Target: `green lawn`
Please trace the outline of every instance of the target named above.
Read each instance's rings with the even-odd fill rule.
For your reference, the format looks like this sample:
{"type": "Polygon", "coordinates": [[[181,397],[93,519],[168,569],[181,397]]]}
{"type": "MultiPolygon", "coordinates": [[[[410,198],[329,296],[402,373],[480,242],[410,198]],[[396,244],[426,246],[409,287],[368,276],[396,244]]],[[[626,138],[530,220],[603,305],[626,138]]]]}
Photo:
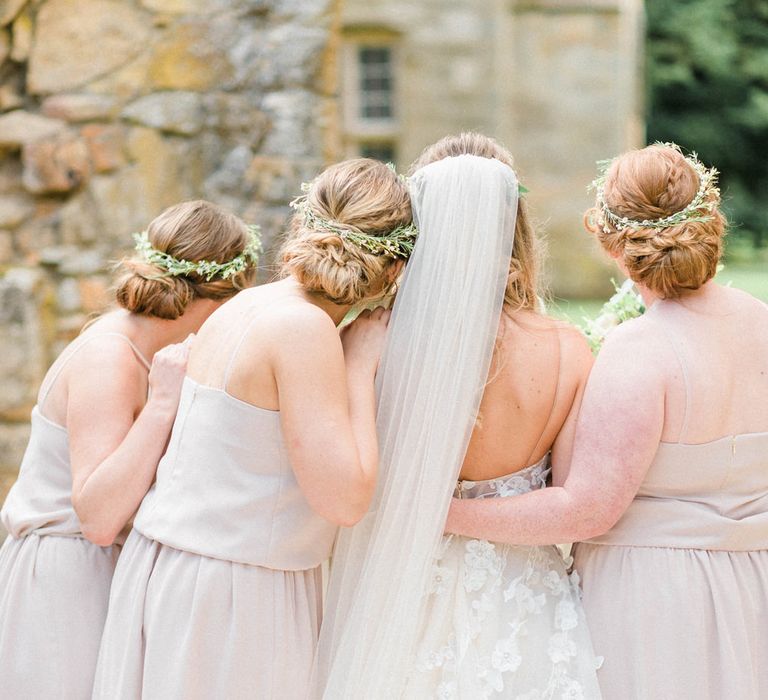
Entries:
{"type": "MultiPolygon", "coordinates": [[[[727,263],[722,271],[717,275],[716,279],[720,284],[729,285],[746,291],[768,303],[768,263],[757,263],[747,264],[735,264],[727,263]]],[[[569,321],[577,325],[582,325],[585,317],[591,319],[597,317],[606,299],[559,299],[555,298],[550,306],[550,312],[554,315],[569,321]]]]}

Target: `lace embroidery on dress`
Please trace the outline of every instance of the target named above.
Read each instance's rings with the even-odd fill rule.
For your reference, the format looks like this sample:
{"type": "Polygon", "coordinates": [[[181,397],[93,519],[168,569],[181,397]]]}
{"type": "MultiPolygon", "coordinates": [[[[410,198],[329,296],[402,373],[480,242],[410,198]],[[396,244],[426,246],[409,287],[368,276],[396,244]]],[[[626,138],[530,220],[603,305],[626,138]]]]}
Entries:
{"type": "MultiPolygon", "coordinates": [[[[441,700],[493,698],[514,698],[518,700],[542,700],[552,698],[572,700],[599,698],[595,673],[601,662],[593,653],[581,608],[578,573],[568,573],[572,560],[564,558],[558,548],[503,545],[455,536],[445,536],[432,570],[429,612],[424,624],[414,672],[406,697],[416,697],[416,688],[433,690],[432,696],[441,700]],[[426,685],[416,676],[431,673],[432,682],[426,685]]],[[[501,497],[522,494],[545,486],[550,471],[546,460],[509,476],[481,482],[462,481],[457,485],[456,496],[463,498],[501,497]]]]}

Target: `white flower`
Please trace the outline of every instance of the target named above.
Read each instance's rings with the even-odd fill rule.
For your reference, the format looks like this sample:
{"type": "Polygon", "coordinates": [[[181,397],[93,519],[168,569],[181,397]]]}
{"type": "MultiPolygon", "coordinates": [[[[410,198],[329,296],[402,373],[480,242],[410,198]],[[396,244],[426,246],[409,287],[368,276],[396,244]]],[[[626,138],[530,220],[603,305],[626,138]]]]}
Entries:
{"type": "Polygon", "coordinates": [[[533,591],[518,578],[514,580],[504,592],[504,597],[505,601],[515,600],[521,612],[531,614],[539,614],[546,603],[546,597],[544,593],[534,597],[533,591]]]}
{"type": "Polygon", "coordinates": [[[503,672],[513,672],[517,670],[522,662],[522,658],[520,654],[516,639],[513,636],[504,640],[497,641],[491,659],[491,663],[494,669],[503,672]]]}
{"type": "Polygon", "coordinates": [[[436,595],[441,595],[446,591],[447,585],[453,580],[453,571],[446,567],[435,565],[432,570],[432,576],[429,589],[429,592],[436,595]]]}
{"type": "Polygon", "coordinates": [[[573,657],[577,656],[577,648],[575,642],[567,637],[567,633],[561,632],[553,635],[550,639],[548,650],[548,654],[553,663],[559,663],[568,662],[573,657]]]}
{"type": "Polygon", "coordinates": [[[500,557],[496,554],[494,545],[485,541],[477,540],[469,540],[465,546],[466,552],[464,558],[466,567],[464,571],[464,585],[467,591],[478,591],[485,585],[489,574],[497,575],[500,568],[500,557]]]}
{"type": "Polygon", "coordinates": [[[466,544],[465,562],[467,566],[488,569],[493,569],[497,563],[498,557],[495,552],[495,546],[487,541],[481,540],[469,540],[466,544]]]}
{"type": "Polygon", "coordinates": [[[555,616],[555,627],[560,630],[567,631],[573,629],[578,626],[578,615],[574,603],[569,600],[562,600],[556,605],[555,616]]]}
{"type": "Polygon", "coordinates": [[[567,686],[565,687],[561,696],[562,700],[584,700],[583,688],[579,682],[575,680],[571,680],[567,686]]]}
{"type": "Polygon", "coordinates": [[[453,700],[458,698],[458,690],[456,682],[449,682],[447,681],[440,684],[437,689],[437,696],[438,700],[453,700]]]}
{"type": "Polygon", "coordinates": [[[475,568],[467,568],[464,572],[464,586],[467,591],[471,592],[480,590],[485,584],[488,577],[488,573],[485,569],[475,568]]]}
{"type": "Polygon", "coordinates": [[[555,570],[550,570],[543,576],[543,585],[554,595],[560,595],[565,591],[566,586],[560,574],[555,570]]]}

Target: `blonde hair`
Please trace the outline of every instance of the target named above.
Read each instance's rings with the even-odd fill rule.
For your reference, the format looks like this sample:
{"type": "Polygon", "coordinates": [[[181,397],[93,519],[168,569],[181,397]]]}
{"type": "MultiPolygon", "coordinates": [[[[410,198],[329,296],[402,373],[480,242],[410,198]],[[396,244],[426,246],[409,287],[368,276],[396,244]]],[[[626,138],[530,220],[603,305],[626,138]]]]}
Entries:
{"type": "MultiPolygon", "coordinates": [[[[688,220],[663,228],[635,226],[619,228],[604,216],[599,205],[589,209],[585,215],[585,227],[593,233],[608,253],[621,259],[633,281],[644,286],[661,298],[676,298],[688,290],[697,290],[715,275],[722,254],[726,220],[719,208],[720,199],[717,189],[711,189],[705,201],[712,204],[711,215],[705,220],[688,220]]],[[[607,171],[603,191],[604,204],[615,214],[638,222],[663,218],[683,210],[692,202],[700,186],[699,175],[678,149],[662,145],[653,145],[642,149],[627,152],[617,157],[607,171]]]]}
{"type": "MultiPolygon", "coordinates": [[[[525,199],[520,197],[517,214],[515,237],[505,294],[504,307],[508,314],[523,309],[536,311],[538,307],[540,270],[543,247],[531,220],[525,199]]],[[[471,155],[498,160],[514,169],[513,157],[507,149],[490,137],[474,132],[465,132],[460,134],[446,137],[426,148],[411,166],[410,174],[431,163],[450,157],[462,155],[471,155]]]]}
{"type": "MultiPolygon", "coordinates": [[[[170,320],[180,317],[191,302],[198,298],[222,300],[253,284],[256,270],[253,266],[226,279],[216,278],[209,281],[197,274],[171,275],[164,269],[139,257],[134,257],[120,262],[118,268],[122,273],[116,285],[116,300],[123,308],[135,313],[170,320]]],[[[202,199],[182,203],[169,207],[150,223],[146,232],[152,247],[178,259],[196,262],[203,260],[227,261],[242,253],[250,239],[248,227],[241,219],[216,205],[202,199]]]]}
{"type": "MultiPolygon", "coordinates": [[[[380,296],[392,286],[391,271],[397,260],[387,256],[372,253],[334,232],[313,226],[310,220],[298,211],[290,221],[288,235],[280,251],[280,269],[283,276],[293,275],[307,291],[318,294],[336,304],[351,305],[380,296]]],[[[307,194],[306,206],[310,208],[313,216],[333,223],[335,229],[382,237],[401,226],[409,225],[412,220],[410,200],[406,185],[392,169],[379,161],[361,158],[346,161],[330,166],[314,180],[307,194]]]]}

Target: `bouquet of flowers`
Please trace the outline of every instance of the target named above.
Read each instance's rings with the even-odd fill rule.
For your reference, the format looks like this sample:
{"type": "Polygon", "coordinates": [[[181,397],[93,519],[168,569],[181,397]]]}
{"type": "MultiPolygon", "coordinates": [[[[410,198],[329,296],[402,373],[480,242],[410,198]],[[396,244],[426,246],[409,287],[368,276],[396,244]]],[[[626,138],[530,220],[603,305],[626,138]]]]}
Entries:
{"type": "Polygon", "coordinates": [[[597,354],[610,331],[625,321],[640,316],[645,312],[646,308],[642,298],[634,287],[632,280],[628,279],[620,286],[614,284],[616,291],[612,297],[604,304],[598,317],[594,319],[585,318],[582,330],[587,339],[594,354],[597,354]]]}

